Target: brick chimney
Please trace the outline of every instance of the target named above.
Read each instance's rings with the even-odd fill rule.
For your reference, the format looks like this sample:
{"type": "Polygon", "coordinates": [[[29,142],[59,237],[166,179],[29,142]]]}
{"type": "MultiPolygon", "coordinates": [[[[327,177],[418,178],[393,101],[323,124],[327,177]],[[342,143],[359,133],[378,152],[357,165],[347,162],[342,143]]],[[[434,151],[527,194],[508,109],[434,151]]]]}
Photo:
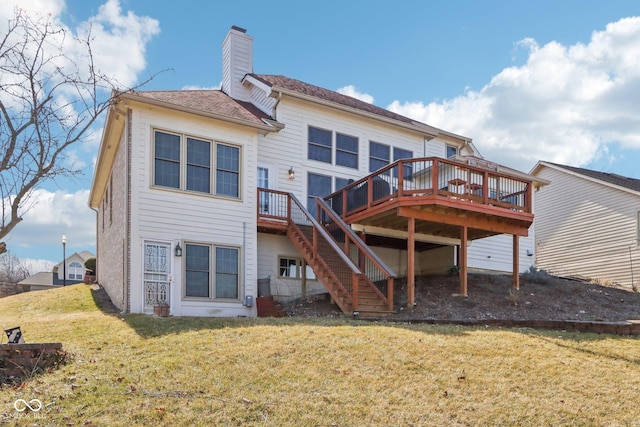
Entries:
{"type": "Polygon", "coordinates": [[[225,39],[222,44],[222,62],[223,68],[222,91],[231,97],[238,100],[245,101],[250,101],[250,90],[242,85],[241,81],[246,74],[253,72],[252,50],[253,46],[253,38],[246,34],[246,30],[240,27],[232,26],[225,39]]]}

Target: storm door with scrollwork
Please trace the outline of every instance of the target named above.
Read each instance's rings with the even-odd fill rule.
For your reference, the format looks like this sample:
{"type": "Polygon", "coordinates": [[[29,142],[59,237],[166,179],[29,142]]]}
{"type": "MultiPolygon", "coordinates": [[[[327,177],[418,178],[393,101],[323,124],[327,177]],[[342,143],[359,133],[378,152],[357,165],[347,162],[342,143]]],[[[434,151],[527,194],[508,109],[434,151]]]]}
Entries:
{"type": "Polygon", "coordinates": [[[144,292],[145,308],[151,308],[157,305],[169,305],[169,288],[170,258],[169,256],[171,248],[169,244],[155,243],[144,243],[144,292]]]}

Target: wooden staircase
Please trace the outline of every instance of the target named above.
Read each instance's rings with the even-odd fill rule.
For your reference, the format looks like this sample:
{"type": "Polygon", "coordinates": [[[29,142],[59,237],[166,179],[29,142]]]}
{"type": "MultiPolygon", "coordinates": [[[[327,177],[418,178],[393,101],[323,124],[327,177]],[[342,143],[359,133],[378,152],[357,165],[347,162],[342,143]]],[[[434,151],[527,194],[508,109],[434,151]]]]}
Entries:
{"type": "Polygon", "coordinates": [[[317,199],[320,221],[312,217],[293,195],[289,195],[290,205],[287,226],[287,235],[307,263],[313,270],[317,278],[326,288],[333,300],[344,313],[356,316],[381,316],[392,312],[393,304],[393,273],[322,200],[317,199]]]}

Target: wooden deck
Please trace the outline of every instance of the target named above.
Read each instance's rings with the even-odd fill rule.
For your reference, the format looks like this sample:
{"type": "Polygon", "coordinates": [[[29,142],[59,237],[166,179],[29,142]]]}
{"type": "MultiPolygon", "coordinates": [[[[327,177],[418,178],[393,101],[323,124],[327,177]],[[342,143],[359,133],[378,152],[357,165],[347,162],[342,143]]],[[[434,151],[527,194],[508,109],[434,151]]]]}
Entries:
{"type": "MultiPolygon", "coordinates": [[[[324,202],[349,225],[363,235],[392,235],[406,241],[407,257],[408,305],[412,307],[414,290],[416,239],[435,242],[441,241],[459,246],[460,294],[467,295],[467,246],[470,241],[500,234],[513,235],[513,287],[519,288],[519,236],[526,236],[534,218],[532,211],[532,182],[525,174],[502,172],[498,166],[480,159],[467,159],[466,163],[438,158],[421,158],[397,161],[367,176],[324,198],[324,202]]],[[[287,219],[291,218],[290,206],[285,193],[259,189],[258,228],[263,231],[287,234],[287,219]]],[[[326,223],[321,213],[317,219],[318,224],[326,223]]]]}
{"type": "Polygon", "coordinates": [[[415,232],[436,237],[459,238],[461,225],[468,227],[468,238],[473,240],[498,234],[508,234],[527,237],[529,228],[533,221],[531,210],[531,181],[482,168],[437,158],[423,158],[398,161],[360,180],[355,182],[325,198],[333,209],[349,224],[408,232],[408,218],[416,219],[415,232]]]}

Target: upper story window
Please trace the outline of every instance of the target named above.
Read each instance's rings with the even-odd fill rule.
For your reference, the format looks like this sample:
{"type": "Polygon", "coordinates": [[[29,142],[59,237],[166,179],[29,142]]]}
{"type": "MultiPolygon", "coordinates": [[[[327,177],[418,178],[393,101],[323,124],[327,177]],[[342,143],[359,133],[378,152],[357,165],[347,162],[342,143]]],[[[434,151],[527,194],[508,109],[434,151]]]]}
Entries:
{"type": "MultiPolygon", "coordinates": [[[[393,158],[394,162],[398,160],[409,159],[413,158],[413,152],[409,150],[403,149],[394,146],[393,153],[393,158]]],[[[411,179],[413,172],[413,163],[405,163],[404,168],[403,179],[411,179]]],[[[399,173],[394,168],[394,178],[399,173]]]]}
{"type": "Polygon", "coordinates": [[[335,133],[335,165],[358,169],[358,138],[353,136],[309,126],[308,131],[308,159],[332,164],[333,160],[333,149],[334,145],[333,140],[335,133]]]}
{"type": "Polygon", "coordinates": [[[446,158],[449,158],[454,156],[458,154],[459,150],[458,147],[450,145],[446,145],[446,158]]]}
{"type": "Polygon", "coordinates": [[[373,172],[389,164],[390,162],[390,146],[372,141],[370,141],[369,146],[369,153],[370,157],[369,162],[369,172],[373,172]]]}
{"type": "Polygon", "coordinates": [[[336,133],[336,165],[343,166],[351,168],[358,169],[358,138],[340,133],[336,133]]]}
{"type": "Polygon", "coordinates": [[[314,217],[316,217],[317,209],[315,197],[323,197],[332,193],[332,177],[313,173],[308,173],[307,178],[307,208],[314,217]]]}
{"type": "Polygon", "coordinates": [[[308,159],[329,163],[332,163],[332,132],[322,129],[320,129],[309,126],[308,133],[308,159]]]}
{"type": "Polygon", "coordinates": [[[199,193],[212,194],[224,196],[240,198],[240,148],[235,146],[196,138],[189,136],[159,131],[154,131],[154,160],[153,185],[158,186],[185,190],[199,193]]]}

